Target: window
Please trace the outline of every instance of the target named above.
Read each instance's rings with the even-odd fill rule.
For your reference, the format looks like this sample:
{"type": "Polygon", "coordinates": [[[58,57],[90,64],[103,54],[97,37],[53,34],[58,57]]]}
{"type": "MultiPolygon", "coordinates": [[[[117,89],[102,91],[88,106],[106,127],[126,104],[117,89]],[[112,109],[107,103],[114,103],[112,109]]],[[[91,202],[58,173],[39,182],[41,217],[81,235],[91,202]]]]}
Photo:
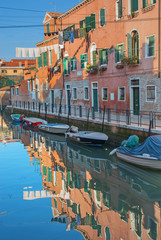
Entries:
{"type": "Polygon", "coordinates": [[[2,70],[2,73],[7,73],[7,70],[2,70]]]}
{"type": "Polygon", "coordinates": [[[130,35],[128,32],[127,36],[128,48],[128,57],[130,58],[135,57],[139,58],[139,36],[137,31],[133,31],[130,35]]]}
{"type": "Polygon", "coordinates": [[[102,49],[100,50],[99,51],[99,65],[109,64],[108,63],[108,50],[106,49],[102,49]]]}
{"type": "Polygon", "coordinates": [[[102,100],[107,101],[108,99],[108,88],[102,88],[102,100]]]}
{"type": "Polygon", "coordinates": [[[121,101],[125,101],[125,87],[119,87],[118,90],[118,100],[121,101]]]}
{"type": "Polygon", "coordinates": [[[105,240],[110,240],[111,238],[110,230],[107,226],[105,229],[105,240]]]}
{"type": "Polygon", "coordinates": [[[157,2],[155,1],[157,0],[143,0],[143,8],[147,7],[157,2]]]}
{"type": "Polygon", "coordinates": [[[70,67],[69,58],[64,58],[63,61],[64,75],[69,75],[70,73],[70,67]]]}
{"type": "Polygon", "coordinates": [[[120,0],[116,2],[116,20],[121,19],[123,17],[123,13],[122,0],[120,0]]]}
{"type": "Polygon", "coordinates": [[[43,66],[47,66],[48,65],[47,56],[47,52],[43,52],[43,66]]]}
{"type": "Polygon", "coordinates": [[[156,240],[157,240],[157,224],[155,220],[150,217],[148,217],[148,223],[149,233],[148,233],[151,238],[151,239],[156,240]]]}
{"type": "Polygon", "coordinates": [[[16,88],[16,96],[20,95],[19,94],[19,88],[16,88]]]}
{"type": "Polygon", "coordinates": [[[73,88],[73,100],[76,100],[77,98],[77,88],[73,88]]]}
{"type": "Polygon", "coordinates": [[[14,88],[11,88],[12,97],[14,94],[14,88]]]}
{"type": "Polygon", "coordinates": [[[84,89],[84,100],[89,100],[89,89],[90,88],[86,87],[84,89]]]}
{"type": "Polygon", "coordinates": [[[80,21],[80,28],[84,28],[85,26],[85,20],[86,19],[80,21]]]}
{"type": "Polygon", "coordinates": [[[30,81],[28,81],[28,91],[30,91],[30,81]]]}
{"type": "Polygon", "coordinates": [[[17,70],[13,70],[14,73],[17,73],[17,70]]]}
{"type": "Polygon", "coordinates": [[[130,0],[129,2],[131,9],[131,13],[138,11],[138,0],[130,0]]]}
{"type": "Polygon", "coordinates": [[[146,37],[146,48],[145,52],[146,58],[150,57],[154,57],[155,55],[155,36],[153,35],[154,36],[150,36],[146,37]]]}
{"type": "Polygon", "coordinates": [[[76,62],[76,58],[74,57],[72,58],[71,59],[71,71],[75,71],[77,69],[76,62]]]}
{"type": "Polygon", "coordinates": [[[49,65],[52,65],[52,52],[53,51],[49,50],[49,65]]]}
{"type": "Polygon", "coordinates": [[[120,44],[116,46],[115,49],[115,61],[116,63],[121,62],[121,58],[125,57],[124,56],[124,44],[120,44]]]}
{"type": "Polygon", "coordinates": [[[100,9],[100,26],[104,26],[105,24],[105,9],[103,8],[104,9],[100,9]]]}
{"type": "Polygon", "coordinates": [[[147,86],[147,100],[148,102],[152,102],[156,100],[156,87],[154,86],[147,86]]]}
{"type": "Polygon", "coordinates": [[[96,27],[95,18],[95,14],[91,14],[91,15],[86,17],[85,20],[86,31],[88,32],[92,29],[95,29],[96,27]]]}
{"type": "Polygon", "coordinates": [[[86,66],[88,62],[88,56],[86,52],[85,54],[81,55],[81,67],[82,69],[86,68],[86,66]]]}
{"type": "Polygon", "coordinates": [[[47,32],[48,33],[50,33],[50,27],[49,23],[46,24],[47,32]]]}
{"type": "Polygon", "coordinates": [[[40,56],[38,58],[38,68],[42,67],[42,54],[40,54],[40,56]]]}

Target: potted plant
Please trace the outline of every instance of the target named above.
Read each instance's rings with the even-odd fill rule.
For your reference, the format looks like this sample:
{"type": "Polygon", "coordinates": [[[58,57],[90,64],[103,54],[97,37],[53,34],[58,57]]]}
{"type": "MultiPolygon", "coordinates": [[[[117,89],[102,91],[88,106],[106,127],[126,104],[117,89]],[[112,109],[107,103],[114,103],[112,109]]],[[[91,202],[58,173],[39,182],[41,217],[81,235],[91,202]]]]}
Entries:
{"type": "Polygon", "coordinates": [[[89,73],[96,73],[98,70],[98,65],[87,65],[86,68],[86,72],[89,73]]]}
{"type": "Polygon", "coordinates": [[[106,70],[107,70],[107,66],[106,65],[101,65],[103,66],[100,66],[99,70],[101,76],[102,74],[102,72],[106,70]]]}
{"type": "Polygon", "coordinates": [[[138,64],[139,60],[140,59],[136,56],[132,56],[134,57],[129,57],[131,58],[127,57],[121,58],[121,63],[124,65],[134,65],[138,64]]]}

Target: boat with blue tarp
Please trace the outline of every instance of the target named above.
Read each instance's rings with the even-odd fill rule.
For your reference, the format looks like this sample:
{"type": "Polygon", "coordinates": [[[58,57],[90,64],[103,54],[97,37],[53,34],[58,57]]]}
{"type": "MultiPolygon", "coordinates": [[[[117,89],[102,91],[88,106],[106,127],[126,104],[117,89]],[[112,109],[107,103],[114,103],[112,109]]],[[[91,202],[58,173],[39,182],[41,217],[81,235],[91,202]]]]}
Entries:
{"type": "Polygon", "coordinates": [[[143,143],[138,145],[138,146],[132,148],[125,146],[121,146],[116,149],[116,154],[118,158],[132,164],[147,168],[155,169],[157,170],[161,170],[161,135],[155,135],[147,138],[143,143]]]}

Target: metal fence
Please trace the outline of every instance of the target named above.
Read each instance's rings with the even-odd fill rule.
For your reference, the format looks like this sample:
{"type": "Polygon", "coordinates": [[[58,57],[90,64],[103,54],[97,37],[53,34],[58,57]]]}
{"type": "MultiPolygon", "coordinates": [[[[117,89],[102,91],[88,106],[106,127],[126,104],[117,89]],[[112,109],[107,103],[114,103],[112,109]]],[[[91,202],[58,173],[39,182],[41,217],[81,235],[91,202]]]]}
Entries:
{"type": "Polygon", "coordinates": [[[45,114],[45,118],[46,118],[48,114],[53,115],[60,116],[68,118],[68,120],[71,118],[81,119],[87,121],[87,122],[91,121],[98,122],[104,124],[109,123],[113,123],[125,125],[132,125],[141,127],[145,127],[147,128],[151,123],[151,128],[155,129],[156,128],[161,127],[161,112],[143,111],[141,111],[135,112],[128,109],[112,109],[108,107],[100,108],[96,112],[94,108],[95,107],[90,107],[79,105],[70,105],[70,106],[63,104],[51,104],[36,102],[15,101],[14,105],[10,103],[10,107],[33,112],[37,112],[40,117],[41,113],[45,114]]]}

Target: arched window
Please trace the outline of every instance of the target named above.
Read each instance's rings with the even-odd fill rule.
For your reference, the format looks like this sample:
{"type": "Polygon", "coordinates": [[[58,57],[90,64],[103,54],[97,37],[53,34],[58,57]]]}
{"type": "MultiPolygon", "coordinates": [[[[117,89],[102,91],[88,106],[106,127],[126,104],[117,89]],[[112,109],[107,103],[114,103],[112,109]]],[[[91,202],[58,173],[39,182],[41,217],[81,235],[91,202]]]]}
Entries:
{"type": "Polygon", "coordinates": [[[97,59],[96,48],[96,44],[94,43],[91,44],[90,53],[91,65],[97,65],[97,59]]]}
{"type": "Polygon", "coordinates": [[[139,59],[139,35],[137,31],[135,30],[136,31],[132,31],[131,34],[127,34],[128,48],[128,56],[129,58],[136,57],[139,59]]]}
{"type": "Polygon", "coordinates": [[[105,229],[105,238],[106,240],[110,240],[111,238],[110,230],[107,226],[105,229]]]}

